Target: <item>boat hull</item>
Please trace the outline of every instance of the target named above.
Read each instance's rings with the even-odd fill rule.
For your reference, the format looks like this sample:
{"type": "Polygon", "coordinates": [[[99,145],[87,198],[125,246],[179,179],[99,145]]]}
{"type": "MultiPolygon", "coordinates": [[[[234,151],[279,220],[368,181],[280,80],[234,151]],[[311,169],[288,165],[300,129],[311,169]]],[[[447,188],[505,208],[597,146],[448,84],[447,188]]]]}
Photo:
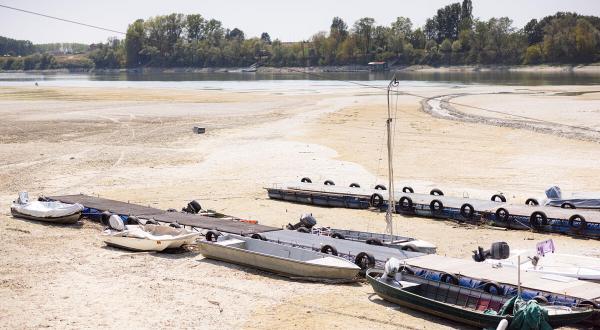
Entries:
{"type": "MultiPolygon", "coordinates": [[[[492,327],[495,328],[501,320],[506,319],[510,322],[513,318],[510,316],[490,315],[475,311],[461,308],[457,306],[439,302],[386,284],[378,280],[374,275],[381,275],[381,272],[369,270],[366,277],[376,294],[385,300],[405,307],[423,312],[454,321],[482,328],[492,327]]],[[[566,314],[549,315],[549,324],[554,328],[581,322],[589,318],[593,314],[590,310],[566,314]]]]}
{"type": "MultiPolygon", "coordinates": [[[[200,242],[198,245],[199,252],[206,257],[212,259],[232,263],[263,270],[289,277],[317,279],[348,280],[352,280],[356,278],[360,269],[327,266],[273,256],[243,249],[220,245],[210,242],[200,242]]],[[[281,245],[282,250],[293,248],[281,245]]]]}
{"type": "Polygon", "coordinates": [[[192,244],[198,234],[192,234],[185,237],[172,239],[158,240],[121,236],[104,236],[104,242],[109,246],[115,247],[137,252],[146,251],[155,251],[159,252],[168,249],[178,248],[186,244],[192,244]]]}
{"type": "Polygon", "coordinates": [[[11,212],[12,216],[16,218],[20,218],[30,220],[45,222],[59,224],[73,224],[78,222],[81,217],[81,212],[65,216],[57,217],[37,217],[21,213],[11,207],[11,212]]]}

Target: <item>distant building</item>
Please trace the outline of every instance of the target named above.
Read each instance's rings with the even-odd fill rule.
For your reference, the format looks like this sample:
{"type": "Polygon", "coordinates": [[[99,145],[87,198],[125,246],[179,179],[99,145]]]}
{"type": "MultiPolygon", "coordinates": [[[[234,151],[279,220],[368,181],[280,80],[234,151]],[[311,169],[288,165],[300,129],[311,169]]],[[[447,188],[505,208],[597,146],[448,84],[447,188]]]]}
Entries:
{"type": "Polygon", "coordinates": [[[374,62],[369,62],[368,65],[371,71],[381,72],[382,71],[388,71],[389,69],[387,62],[381,61],[378,61],[374,62]]]}

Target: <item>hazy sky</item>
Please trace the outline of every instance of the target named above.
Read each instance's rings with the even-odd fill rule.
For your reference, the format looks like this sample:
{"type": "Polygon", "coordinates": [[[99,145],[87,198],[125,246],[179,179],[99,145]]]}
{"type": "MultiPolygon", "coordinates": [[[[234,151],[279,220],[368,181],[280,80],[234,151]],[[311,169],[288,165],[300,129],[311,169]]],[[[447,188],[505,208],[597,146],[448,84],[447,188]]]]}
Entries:
{"type": "MultiPolygon", "coordinates": [[[[278,38],[284,41],[295,41],[308,38],[316,32],[328,30],[333,16],[341,16],[350,27],[357,18],[368,16],[375,18],[377,24],[388,25],[398,16],[410,17],[415,26],[422,26],[427,18],[433,16],[438,8],[458,0],[380,0],[376,2],[352,0],[339,1],[325,0],[297,0],[293,1],[277,0],[234,1],[170,0],[103,0],[99,1],[61,0],[46,1],[38,0],[0,0],[1,4],[96,25],[120,31],[126,31],[128,24],[136,19],[171,13],[199,13],[205,17],[218,19],[228,28],[238,27],[244,31],[248,37],[258,36],[265,31],[269,33],[273,39],[278,38]]],[[[76,42],[89,43],[103,41],[115,34],[18,12],[0,7],[0,35],[12,38],[30,40],[35,43],[58,42],[76,42]]],[[[495,17],[507,16],[514,20],[514,26],[521,28],[532,18],[540,18],[558,11],[573,11],[584,14],[600,16],[600,0],[473,0],[474,16],[483,19],[495,17]]]]}

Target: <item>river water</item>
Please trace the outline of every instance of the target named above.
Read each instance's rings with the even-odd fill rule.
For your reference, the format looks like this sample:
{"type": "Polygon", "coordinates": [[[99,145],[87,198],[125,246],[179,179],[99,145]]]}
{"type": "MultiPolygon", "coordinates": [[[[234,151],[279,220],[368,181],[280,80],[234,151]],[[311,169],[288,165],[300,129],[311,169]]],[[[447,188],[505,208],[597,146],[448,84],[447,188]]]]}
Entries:
{"type": "MultiPolygon", "coordinates": [[[[382,73],[359,72],[337,73],[329,72],[314,74],[290,73],[230,73],[106,73],[96,74],[44,73],[0,73],[0,86],[30,86],[37,82],[41,86],[76,87],[156,88],[215,90],[281,90],[354,88],[358,83],[381,87],[385,87],[394,74],[390,72],[382,73]]],[[[545,73],[494,71],[484,72],[405,72],[395,73],[397,78],[405,86],[466,85],[478,84],[489,85],[521,85],[526,86],[553,85],[600,85],[600,75],[581,73],[545,73]]]]}

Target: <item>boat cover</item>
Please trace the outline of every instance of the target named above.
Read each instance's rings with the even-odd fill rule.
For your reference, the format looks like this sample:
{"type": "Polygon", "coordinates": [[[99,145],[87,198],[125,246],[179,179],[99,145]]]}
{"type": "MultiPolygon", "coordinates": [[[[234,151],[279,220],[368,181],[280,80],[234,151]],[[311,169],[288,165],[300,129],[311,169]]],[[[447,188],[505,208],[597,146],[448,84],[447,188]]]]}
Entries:
{"type": "Polygon", "coordinates": [[[104,233],[108,235],[121,236],[143,239],[162,241],[186,238],[192,236],[200,234],[198,233],[193,233],[185,229],[178,229],[166,226],[152,225],[141,226],[139,225],[126,225],[124,231],[113,231],[109,230],[104,233]]]}
{"type": "Polygon", "coordinates": [[[80,204],[68,204],[56,201],[47,202],[39,201],[33,201],[25,204],[14,203],[12,207],[14,210],[22,214],[28,215],[32,217],[43,218],[58,218],[76,214],[83,211],[84,207],[80,204]]]}
{"type": "Polygon", "coordinates": [[[589,208],[600,209],[600,192],[594,193],[573,193],[571,198],[563,198],[561,190],[558,186],[552,186],[545,191],[547,199],[545,205],[549,206],[553,206],[560,207],[565,203],[571,204],[576,208],[589,208]]]}

